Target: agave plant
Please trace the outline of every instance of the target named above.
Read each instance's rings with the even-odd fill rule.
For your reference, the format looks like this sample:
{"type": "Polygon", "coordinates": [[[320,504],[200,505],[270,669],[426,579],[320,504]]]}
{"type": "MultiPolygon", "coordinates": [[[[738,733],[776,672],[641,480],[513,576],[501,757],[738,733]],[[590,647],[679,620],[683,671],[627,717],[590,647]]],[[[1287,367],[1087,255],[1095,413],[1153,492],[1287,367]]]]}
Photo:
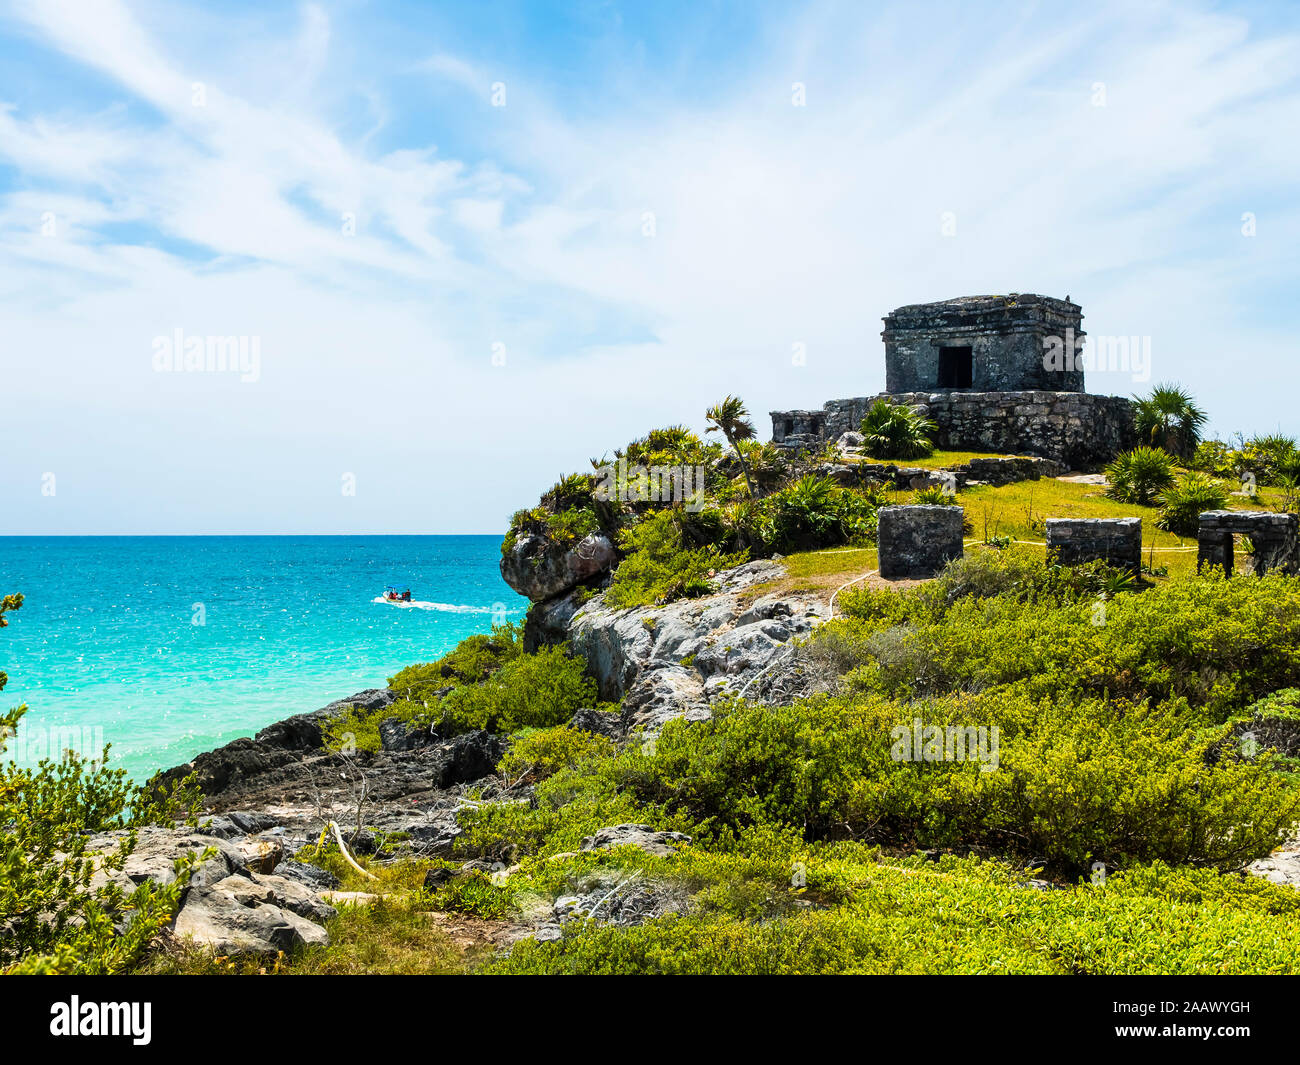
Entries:
{"type": "Polygon", "coordinates": [[[905,459],[922,457],[931,454],[934,449],[932,438],[937,428],[936,424],[912,408],[882,399],[876,401],[863,418],[860,428],[864,438],[863,448],[871,457],[905,459]]]}
{"type": "Polygon", "coordinates": [[[1118,456],[1106,469],[1107,486],[1106,495],[1120,502],[1144,505],[1151,505],[1159,494],[1167,489],[1175,482],[1175,468],[1172,456],[1162,448],[1140,447],[1118,456]]]}
{"type": "Polygon", "coordinates": [[[1191,458],[1199,442],[1201,431],[1207,419],[1206,413],[1197,405],[1189,392],[1174,384],[1158,384],[1147,398],[1135,397],[1135,425],[1140,438],[1150,445],[1161,448],[1180,458],[1191,458]]]}
{"type": "Polygon", "coordinates": [[[707,432],[720,431],[736,453],[750,496],[754,496],[753,486],[748,465],[738,446],[739,441],[753,439],[756,435],[754,426],[743,402],[739,397],[728,395],[723,401],[709,408],[705,415],[708,421],[707,432]]]}

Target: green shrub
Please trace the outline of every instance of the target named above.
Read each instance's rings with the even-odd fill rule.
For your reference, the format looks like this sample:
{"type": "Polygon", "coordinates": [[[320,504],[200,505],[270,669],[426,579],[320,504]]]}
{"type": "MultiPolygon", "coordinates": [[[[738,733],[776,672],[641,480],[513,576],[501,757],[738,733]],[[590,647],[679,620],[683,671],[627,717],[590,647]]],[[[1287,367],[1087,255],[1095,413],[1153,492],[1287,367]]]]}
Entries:
{"type": "Polygon", "coordinates": [[[485,729],[491,732],[511,732],[524,728],[544,728],[565,722],[581,707],[594,705],[597,699],[596,684],[585,675],[585,662],[570,657],[566,646],[542,648],[534,654],[516,656],[485,680],[457,687],[441,699],[434,710],[433,727],[441,735],[452,735],[477,729],[485,729]]]}
{"type": "Polygon", "coordinates": [[[1106,495],[1120,502],[1151,506],[1159,494],[1173,485],[1175,472],[1174,458],[1162,448],[1140,447],[1117,457],[1106,469],[1107,484],[1106,495]]]}
{"type": "Polygon", "coordinates": [[[427,893],[428,908],[443,911],[461,912],[486,920],[501,920],[516,909],[514,892],[504,885],[495,884],[487,874],[477,869],[457,873],[442,886],[427,893]]]}
{"type": "Polygon", "coordinates": [[[693,548],[684,545],[680,520],[672,510],[663,510],[624,532],[621,538],[621,546],[627,554],[616,570],[606,594],[606,603],[616,609],[665,602],[687,595],[706,594],[710,589],[710,571],[717,572],[748,560],[747,551],[725,554],[715,545],[693,548]]]}
{"type": "Polygon", "coordinates": [[[481,682],[504,664],[518,657],[522,652],[521,628],[512,623],[492,627],[491,633],[472,635],[461,641],[454,649],[433,662],[414,665],[404,668],[388,680],[388,686],[402,697],[417,703],[432,701],[440,690],[457,684],[481,682]]]}
{"type": "Polygon", "coordinates": [[[1283,477],[1294,477],[1300,473],[1300,452],[1295,438],[1284,434],[1277,433],[1256,436],[1245,442],[1239,454],[1239,465],[1242,470],[1252,473],[1260,484],[1277,484],[1283,477]]]}
{"type": "MultiPolygon", "coordinates": [[[[130,784],[122,769],[108,769],[108,747],[97,762],[68,753],[57,760],[43,759],[33,769],[3,759],[7,739],[19,730],[27,707],[18,706],[0,715],[0,930],[0,973],[108,974],[122,971],[135,963],[153,939],[171,920],[195,866],[211,854],[193,852],[175,863],[170,885],[148,880],[128,892],[113,883],[91,886],[98,869],[120,871],[135,847],[136,829],[149,823],[170,824],[179,819],[195,824],[200,798],[193,776],[166,790],[130,784]],[[118,844],[97,857],[88,850],[91,833],[122,831],[118,844]]],[[[0,627],[7,625],[4,613],[21,608],[22,596],[5,596],[0,603],[0,627]]],[[[8,679],[0,670],[0,690],[8,679]]]]}
{"type": "Polygon", "coordinates": [[[497,769],[508,781],[519,781],[527,778],[535,781],[544,779],[563,769],[572,769],[614,752],[614,745],[605,737],[574,729],[566,724],[549,728],[524,731],[514,737],[508,750],[497,769]]]}
{"type": "Polygon", "coordinates": [[[1199,516],[1202,512],[1225,509],[1228,502],[1228,491],[1221,482],[1205,474],[1193,471],[1186,474],[1173,485],[1160,494],[1158,500],[1161,511],[1156,521],[1157,527],[1180,536],[1197,536],[1199,516]]]}
{"type": "Polygon", "coordinates": [[[546,537],[553,542],[569,547],[582,540],[587,536],[600,530],[600,523],[594,511],[590,508],[572,508],[552,514],[546,519],[545,530],[546,537]]]}
{"type": "Polygon", "coordinates": [[[852,695],[807,701],[791,707],[734,707],[691,727],[672,722],[661,732],[653,758],[625,751],[620,769],[639,801],[695,826],[693,835],[706,841],[719,831],[770,822],[799,827],[810,841],[847,831],[861,840],[920,846],[986,845],[1043,857],[1063,868],[1084,869],[1092,859],[1165,860],[1230,867],[1271,851],[1300,809],[1300,801],[1260,764],[1206,765],[1209,738],[1193,739],[1176,711],[1097,700],[1027,699],[1018,693],[958,697],[907,708],[887,699],[852,695]],[[898,727],[911,727],[915,717],[938,727],[999,729],[999,739],[986,730],[986,760],[897,761],[898,727]]]}
{"type": "Polygon", "coordinates": [[[805,856],[809,892],[833,883],[839,904],[796,910],[789,905],[797,890],[789,884],[789,868],[762,873],[746,858],[714,859],[719,878],[730,863],[731,879],[765,880],[771,911],[757,918],[731,909],[704,909],[651,921],[630,929],[575,921],[560,940],[548,944],[526,939],[486,968],[489,973],[657,974],[672,973],[786,974],[1029,973],[1047,974],[1296,973],[1300,954],[1300,921],[1294,909],[1300,894],[1288,888],[1207,871],[1175,870],[1163,865],[1142,866],[1110,876],[1105,882],[1049,891],[1026,890],[1021,872],[995,862],[947,857],[934,864],[911,859],[886,865],[857,844],[843,844],[805,856]]]}
{"type": "Polygon", "coordinates": [[[1237,476],[1241,469],[1240,452],[1223,440],[1201,440],[1187,464],[1188,468],[1212,474],[1220,477],[1237,476]]]}
{"type": "Polygon", "coordinates": [[[429,718],[428,708],[422,703],[417,703],[407,699],[400,699],[380,710],[369,710],[359,707],[350,707],[323,724],[322,733],[325,747],[332,751],[376,753],[382,749],[382,739],[378,727],[387,720],[396,719],[409,725],[426,722],[429,718]]]}
{"type": "MultiPolygon", "coordinates": [[[[1007,588],[996,595],[1003,553],[988,553],[987,560],[971,555],[954,573],[908,593],[845,594],[838,602],[846,615],[857,617],[868,633],[902,623],[914,628],[913,654],[927,665],[926,678],[945,678],[937,693],[1018,685],[1040,695],[1071,692],[1137,700],[1186,699],[1204,724],[1218,724],[1264,695],[1290,685],[1300,673],[1300,582],[1276,574],[1250,581],[1190,576],[1168,580],[1137,594],[1120,594],[1099,607],[1097,575],[1038,563],[1032,566],[1008,557],[1007,588]]],[[[875,688],[871,662],[854,680],[870,688],[906,695],[906,687],[875,688]]]]}
{"type": "Polygon", "coordinates": [[[910,407],[880,399],[875,402],[862,419],[860,430],[864,436],[864,450],[873,457],[883,459],[912,459],[930,455],[934,451],[933,436],[937,429],[937,425],[910,407]]]}
{"type": "Polygon", "coordinates": [[[541,497],[541,504],[554,515],[565,511],[589,509],[593,505],[596,480],[592,474],[575,473],[564,476],[541,497]]]}
{"type": "Polygon", "coordinates": [[[875,499],[850,489],[841,487],[827,477],[809,474],[761,501],[756,523],[758,535],[770,549],[784,553],[875,539],[877,506],[875,499]]]}

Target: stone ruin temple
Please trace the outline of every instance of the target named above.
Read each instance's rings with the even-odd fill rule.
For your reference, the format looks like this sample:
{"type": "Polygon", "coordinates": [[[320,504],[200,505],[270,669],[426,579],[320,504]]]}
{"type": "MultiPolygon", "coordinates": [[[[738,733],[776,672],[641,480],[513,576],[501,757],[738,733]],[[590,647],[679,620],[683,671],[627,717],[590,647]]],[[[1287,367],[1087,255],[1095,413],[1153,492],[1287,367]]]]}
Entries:
{"type": "Polygon", "coordinates": [[[1011,294],[1000,296],[971,296],[898,308],[884,318],[886,391],[875,396],[828,401],[821,410],[772,411],[773,442],[781,446],[818,448],[849,430],[856,431],[865,412],[879,397],[916,407],[938,426],[935,442],[939,448],[1035,455],[1081,469],[1098,466],[1137,444],[1132,401],[1119,397],[1090,395],[1084,391],[1084,369],[1074,358],[1083,337],[1081,306],[1073,302],[1035,294],[1011,294]]]}

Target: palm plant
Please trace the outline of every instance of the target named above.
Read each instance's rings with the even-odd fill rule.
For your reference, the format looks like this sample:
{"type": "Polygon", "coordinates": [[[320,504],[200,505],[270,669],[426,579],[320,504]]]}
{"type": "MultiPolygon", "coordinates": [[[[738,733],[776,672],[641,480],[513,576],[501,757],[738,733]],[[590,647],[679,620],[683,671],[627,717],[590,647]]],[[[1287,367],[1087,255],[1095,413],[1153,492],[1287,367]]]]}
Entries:
{"type": "Polygon", "coordinates": [[[1198,530],[1199,516],[1203,512],[1223,509],[1227,506],[1228,496],[1227,490],[1221,482],[1201,472],[1194,471],[1186,474],[1179,480],[1160,494],[1158,501],[1162,509],[1156,521],[1158,527],[1180,536],[1195,536],[1198,530]]]}
{"type": "Polygon", "coordinates": [[[1207,415],[1194,401],[1191,394],[1176,384],[1158,384],[1147,398],[1135,397],[1135,424],[1139,435],[1143,441],[1181,458],[1190,458],[1199,442],[1201,430],[1207,420],[1207,415]]]}
{"type": "Polygon", "coordinates": [[[748,464],[738,445],[739,441],[753,439],[756,435],[754,425],[749,419],[749,414],[742,400],[738,397],[727,395],[723,401],[709,408],[705,415],[708,421],[707,432],[720,431],[735,452],[740,463],[749,494],[752,498],[754,493],[748,464]]]}
{"type": "Polygon", "coordinates": [[[926,456],[933,452],[932,434],[937,430],[936,424],[912,408],[882,399],[876,401],[863,418],[860,429],[864,437],[863,447],[872,457],[908,459],[926,456]]]}
{"type": "Polygon", "coordinates": [[[1174,484],[1175,470],[1173,457],[1163,449],[1151,447],[1140,447],[1120,455],[1106,467],[1107,488],[1104,492],[1107,496],[1120,502],[1144,505],[1151,505],[1159,494],[1174,484]]]}
{"type": "Polygon", "coordinates": [[[763,494],[780,483],[787,471],[787,463],[783,450],[771,442],[761,443],[755,440],[740,441],[737,452],[747,463],[750,473],[759,490],[763,494]]]}

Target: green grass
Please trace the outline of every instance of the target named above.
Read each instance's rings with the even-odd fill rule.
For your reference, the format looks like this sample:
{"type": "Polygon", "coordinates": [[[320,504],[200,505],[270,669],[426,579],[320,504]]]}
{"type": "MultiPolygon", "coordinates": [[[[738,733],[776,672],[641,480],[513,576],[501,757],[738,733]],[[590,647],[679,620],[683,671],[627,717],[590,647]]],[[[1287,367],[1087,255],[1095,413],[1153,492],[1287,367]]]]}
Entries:
{"type": "Polygon", "coordinates": [[[1002,863],[946,857],[939,863],[881,858],[858,844],[843,844],[820,853],[797,856],[806,871],[806,889],[790,885],[791,861],[714,857],[701,873],[713,881],[691,914],[670,916],[627,930],[577,922],[559,942],[520,942],[508,957],[490,961],[485,971],[501,973],[901,974],[905,973],[1020,974],[1295,973],[1300,945],[1300,898],[1293,890],[1204,871],[1178,870],[1159,864],[1112,877],[1108,882],[1041,891],[1024,886],[1027,875],[1002,863]]]}
{"type": "Polygon", "coordinates": [[[963,465],[976,458],[1004,458],[1010,456],[999,453],[937,449],[928,456],[911,459],[879,459],[866,456],[845,459],[848,463],[859,462],[877,464],[885,464],[932,469],[963,465]]]}
{"type": "Polygon", "coordinates": [[[1006,458],[1014,456],[997,453],[956,450],[946,450],[936,449],[930,456],[915,460],[910,460],[902,465],[914,466],[933,469],[953,467],[963,465],[976,458],[1006,458]]]}
{"type": "MultiPolygon", "coordinates": [[[[1103,495],[1103,486],[1074,483],[1055,479],[1040,479],[998,487],[978,486],[959,493],[957,502],[963,506],[974,528],[973,537],[981,540],[988,536],[1009,536],[1017,540],[1045,542],[1045,518],[1109,518],[1138,517],[1142,518],[1144,562],[1150,562],[1156,567],[1168,567],[1170,574],[1193,572],[1196,566],[1196,539],[1165,532],[1157,528],[1158,507],[1116,502],[1103,495]]],[[[1264,488],[1259,503],[1252,503],[1241,497],[1230,497],[1229,508],[1239,510],[1266,509],[1277,493],[1264,488]]],[[[899,493],[899,502],[905,502],[909,493],[899,493]]]]}
{"type": "Polygon", "coordinates": [[[807,578],[840,575],[846,572],[863,573],[877,567],[877,549],[872,548],[834,548],[796,554],[787,557],[784,562],[788,575],[793,578],[807,578]]]}

